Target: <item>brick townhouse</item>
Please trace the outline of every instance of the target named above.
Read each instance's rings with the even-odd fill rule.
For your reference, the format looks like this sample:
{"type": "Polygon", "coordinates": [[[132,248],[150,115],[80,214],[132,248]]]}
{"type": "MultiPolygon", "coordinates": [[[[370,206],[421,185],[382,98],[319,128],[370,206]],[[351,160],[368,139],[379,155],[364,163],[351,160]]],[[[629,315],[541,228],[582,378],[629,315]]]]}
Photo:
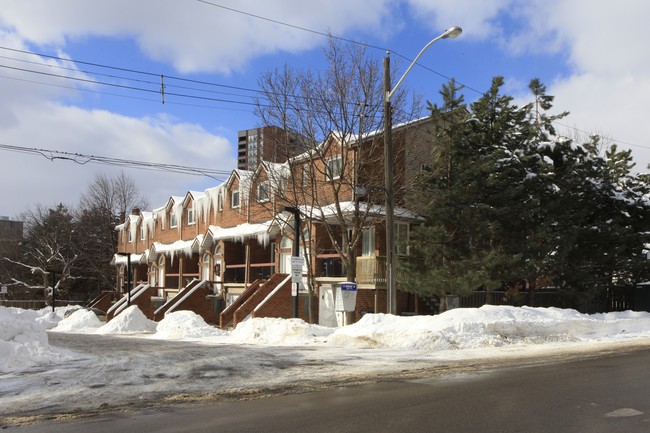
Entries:
{"type": "MultiPolygon", "coordinates": [[[[386,312],[384,193],[383,188],[383,137],[381,133],[345,138],[334,132],[316,146],[302,145],[293,136],[290,151],[279,152],[268,149],[287,142],[287,136],[267,127],[240,133],[241,148],[246,148],[245,165],[251,169],[234,169],[225,182],[202,191],[189,191],[183,196],[171,196],[163,206],[151,211],[133,210],[116,229],[119,233],[117,252],[113,260],[118,276],[118,292],[123,296],[111,305],[102,300],[111,319],[129,304],[136,304],[150,319],[161,320],[167,312],[190,309],[203,316],[206,321],[223,327],[234,326],[247,317],[293,317],[291,289],[291,257],[294,238],[294,214],[283,209],[286,205],[299,209],[301,217],[300,254],[304,256],[303,281],[300,285],[298,311],[301,318],[309,320],[309,299],[313,299],[314,322],[329,326],[340,324],[343,317],[334,310],[335,287],[342,282],[352,279],[358,284],[355,320],[366,312],[386,312]],[[132,290],[125,296],[129,261],[131,265],[132,290]],[[255,150],[259,159],[253,171],[251,149],[255,150]],[[259,143],[272,134],[277,138],[259,143]],[[347,245],[354,245],[354,251],[346,251],[347,245]],[[310,286],[315,296],[308,297],[310,286]],[[281,160],[268,156],[282,155],[281,160]]],[[[396,231],[397,239],[407,239],[411,225],[421,223],[416,202],[410,196],[408,187],[430,157],[433,145],[432,120],[425,118],[394,128],[396,231]]],[[[424,310],[427,303],[411,294],[398,292],[398,314],[414,312],[416,302],[424,310]]],[[[397,254],[408,254],[403,249],[398,243],[397,254]]]]}

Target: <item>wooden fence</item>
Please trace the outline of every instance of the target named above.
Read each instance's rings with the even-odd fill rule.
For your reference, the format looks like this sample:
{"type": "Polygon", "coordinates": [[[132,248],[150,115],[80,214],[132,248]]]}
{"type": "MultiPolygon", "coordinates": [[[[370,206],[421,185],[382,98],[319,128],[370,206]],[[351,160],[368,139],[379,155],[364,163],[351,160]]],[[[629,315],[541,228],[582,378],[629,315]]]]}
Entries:
{"type": "MultiPolygon", "coordinates": [[[[50,303],[44,300],[0,300],[0,306],[35,310],[39,310],[46,307],[51,307],[50,303]]],[[[72,305],[81,305],[85,304],[81,301],[57,300],[55,305],[58,307],[72,305]]]]}

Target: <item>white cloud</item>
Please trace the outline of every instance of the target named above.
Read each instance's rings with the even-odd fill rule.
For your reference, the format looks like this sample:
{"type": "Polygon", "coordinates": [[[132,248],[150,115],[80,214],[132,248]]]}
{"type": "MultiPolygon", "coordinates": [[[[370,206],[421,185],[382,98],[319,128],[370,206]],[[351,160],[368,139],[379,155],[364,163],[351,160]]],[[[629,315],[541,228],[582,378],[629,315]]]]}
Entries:
{"type": "MultiPolygon", "coordinates": [[[[637,170],[644,171],[650,160],[650,151],[645,130],[647,103],[650,98],[650,46],[650,26],[646,23],[650,12],[650,3],[646,0],[624,0],[617,2],[601,0],[531,0],[523,2],[510,0],[493,0],[482,2],[467,0],[409,0],[409,4],[417,11],[415,15],[425,20],[434,19],[438,26],[457,24],[464,28],[463,37],[499,41],[505,55],[548,53],[559,54],[566,59],[570,75],[556,78],[555,82],[548,83],[548,93],[556,96],[556,106],[559,111],[570,110],[572,116],[563,122],[588,132],[601,134],[619,142],[619,147],[631,148],[637,163],[637,170]],[[630,146],[622,142],[632,143],[638,146],[630,146]]],[[[503,71],[503,75],[511,77],[514,71],[503,71]]],[[[520,80],[533,77],[515,77],[520,80]]]]}
{"type": "MultiPolygon", "coordinates": [[[[15,121],[12,125],[0,129],[0,143],[31,148],[56,150],[73,154],[95,155],[122,159],[205,167],[216,169],[230,170],[235,167],[234,153],[227,139],[210,134],[199,126],[186,123],[175,123],[166,117],[132,118],[100,110],[89,111],[77,107],[65,106],[51,102],[37,105],[19,104],[13,106],[15,121]]],[[[0,185],[0,197],[14,197],[4,202],[0,213],[14,216],[30,205],[38,203],[47,206],[60,202],[73,206],[77,204],[80,195],[98,172],[116,175],[122,168],[96,164],[91,162],[84,164],[87,158],[68,156],[76,161],[59,159],[49,160],[43,157],[25,153],[2,152],[0,168],[6,181],[0,185]]],[[[171,194],[184,195],[183,184],[197,181],[194,177],[154,171],[131,170],[127,168],[124,173],[137,180],[140,191],[149,196],[153,208],[162,205],[171,194]]]]}
{"type": "MultiPolygon", "coordinates": [[[[132,37],[148,57],[171,64],[180,72],[228,72],[242,67],[254,57],[283,51],[294,52],[323,45],[323,38],[318,36],[197,1],[176,2],[153,0],[117,0],[100,2],[83,0],[34,0],[27,2],[5,2],[0,9],[0,24],[12,27],[23,39],[41,45],[65,46],[66,41],[91,36],[132,37]]],[[[331,31],[335,34],[341,34],[347,30],[374,31],[384,28],[388,24],[385,20],[391,1],[381,0],[369,7],[365,0],[341,0],[319,1],[287,0],[270,2],[262,0],[235,3],[227,2],[228,6],[252,14],[321,32],[331,31]]]]}

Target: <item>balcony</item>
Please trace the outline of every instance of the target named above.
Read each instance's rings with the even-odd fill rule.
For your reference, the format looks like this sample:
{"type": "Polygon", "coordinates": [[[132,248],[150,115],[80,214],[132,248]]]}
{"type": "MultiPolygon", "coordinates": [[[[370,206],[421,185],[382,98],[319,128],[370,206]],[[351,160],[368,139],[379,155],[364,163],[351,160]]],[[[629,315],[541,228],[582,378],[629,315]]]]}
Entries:
{"type": "Polygon", "coordinates": [[[386,256],[360,256],[356,258],[356,283],[362,285],[372,285],[378,287],[386,287],[386,256]]]}
{"type": "MultiPolygon", "coordinates": [[[[382,256],[360,256],[356,258],[356,283],[365,286],[373,286],[372,288],[386,288],[386,257],[382,256]]],[[[317,257],[317,267],[320,271],[317,275],[317,279],[323,282],[328,282],[332,279],[343,280],[346,276],[346,271],[340,258],[334,254],[322,254],[317,257]]]]}

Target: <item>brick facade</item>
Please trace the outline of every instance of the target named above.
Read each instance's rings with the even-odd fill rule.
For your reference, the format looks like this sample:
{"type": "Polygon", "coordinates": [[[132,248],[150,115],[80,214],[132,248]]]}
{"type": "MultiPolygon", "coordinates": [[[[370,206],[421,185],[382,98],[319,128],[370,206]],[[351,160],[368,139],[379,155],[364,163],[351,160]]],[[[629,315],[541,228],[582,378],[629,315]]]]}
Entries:
{"type": "MultiPolygon", "coordinates": [[[[220,296],[224,308],[257,280],[273,280],[280,271],[288,272],[293,220],[280,212],[282,206],[312,206],[316,215],[336,203],[364,203],[368,200],[382,200],[383,192],[374,186],[384,183],[380,147],[375,146],[380,136],[368,138],[376,143],[366,151],[363,142],[343,146],[333,134],[322,144],[320,157],[314,158],[314,153],[305,153],[284,164],[260,162],[254,171],[234,170],[226,182],[204,191],[189,191],[183,196],[171,196],[164,206],[147,213],[136,209],[118,227],[118,251],[133,254],[138,260],[133,263],[134,282],[152,283],[151,293],[166,300],[177,295],[194,279],[207,281],[205,294],[186,303],[212,323],[220,322],[214,316],[215,303],[207,300],[209,295],[220,296]]],[[[346,278],[345,270],[336,246],[342,239],[343,229],[336,225],[329,231],[319,222],[303,219],[304,233],[311,233],[311,260],[307,265],[313,280],[315,290],[329,278],[346,278]]],[[[424,156],[415,159],[410,151],[428,149],[427,144],[407,142],[411,140],[427,141],[429,126],[423,121],[410,124],[394,134],[396,161],[396,185],[414,177],[418,161],[424,161],[424,156]]],[[[385,282],[377,281],[359,291],[357,301],[357,319],[366,311],[386,312],[385,282]]],[[[282,287],[275,296],[255,313],[256,317],[293,317],[293,303],[289,288],[282,287]]],[[[365,251],[360,233],[354,256],[366,255],[380,258],[385,255],[385,228],[381,216],[368,219],[375,229],[362,236],[374,236],[374,249],[365,251]]],[[[246,304],[250,314],[263,297],[262,292],[239,304],[246,304]]],[[[398,295],[398,313],[412,308],[407,295],[398,295]]],[[[124,262],[116,260],[119,281],[125,282],[124,262]]],[[[300,296],[300,316],[306,318],[305,297],[300,296]]],[[[232,313],[235,323],[243,318],[238,314],[232,313]]],[[[404,199],[398,193],[396,200],[404,199]]]]}

